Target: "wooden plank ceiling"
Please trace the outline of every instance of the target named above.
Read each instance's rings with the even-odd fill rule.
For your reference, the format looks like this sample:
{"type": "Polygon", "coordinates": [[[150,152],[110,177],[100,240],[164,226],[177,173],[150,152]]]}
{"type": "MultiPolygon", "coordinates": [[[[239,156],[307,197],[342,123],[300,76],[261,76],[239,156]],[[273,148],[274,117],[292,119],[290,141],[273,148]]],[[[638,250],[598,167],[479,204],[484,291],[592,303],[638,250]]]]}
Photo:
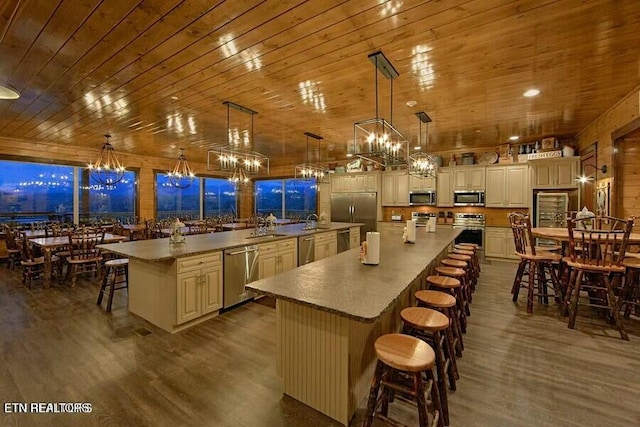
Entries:
{"type": "MultiPolygon", "coordinates": [[[[380,117],[388,119],[416,145],[419,124],[414,112],[425,111],[432,117],[429,151],[460,149],[490,150],[517,134],[525,143],[550,135],[572,137],[639,84],[640,1],[467,0],[431,1],[419,0],[262,0],[126,0],[5,0],[0,3],[0,82],[21,92],[20,100],[0,100],[0,137],[100,149],[103,133],[110,132],[115,150],[172,158],[184,146],[188,158],[205,162],[207,150],[227,145],[229,134],[242,140],[251,123],[251,116],[232,109],[229,118],[223,101],[231,101],[259,112],[254,118],[254,149],[270,157],[272,164],[300,164],[306,153],[305,131],[324,136],[319,153],[321,160],[345,159],[353,137],[353,122],[375,117],[375,68],[366,56],[381,49],[401,75],[394,81],[392,118],[389,81],[379,76],[380,117]],[[523,98],[522,93],[533,86],[542,92],[535,98],[523,98]]],[[[319,158],[314,140],[309,160],[319,158]]]]}

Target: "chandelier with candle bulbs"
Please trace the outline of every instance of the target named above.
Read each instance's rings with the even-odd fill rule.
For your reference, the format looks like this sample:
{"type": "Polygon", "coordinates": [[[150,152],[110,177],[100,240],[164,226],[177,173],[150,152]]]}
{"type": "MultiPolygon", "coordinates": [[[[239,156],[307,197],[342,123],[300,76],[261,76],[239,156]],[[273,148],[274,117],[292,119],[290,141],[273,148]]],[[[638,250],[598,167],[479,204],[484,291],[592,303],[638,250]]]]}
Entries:
{"type": "Polygon", "coordinates": [[[125,171],[125,167],[120,163],[116,156],[115,151],[109,140],[112,136],[109,134],[105,134],[106,142],[103,144],[99,158],[93,163],[89,163],[87,167],[89,169],[91,178],[100,184],[107,186],[112,186],[118,183],[123,179],[125,171]]]}
{"type": "Polygon", "coordinates": [[[386,167],[390,166],[407,165],[406,152],[408,145],[408,141],[401,132],[392,125],[393,105],[393,81],[400,75],[382,52],[377,52],[367,56],[375,66],[375,83],[376,117],[371,119],[354,123],[354,130],[353,153],[358,157],[386,167]],[[379,117],[378,100],[378,71],[390,81],[391,92],[390,101],[390,123],[379,117]]]}
{"type": "Polygon", "coordinates": [[[438,165],[434,157],[428,154],[429,136],[429,123],[433,120],[424,112],[419,112],[415,114],[419,120],[419,142],[420,150],[422,150],[422,123],[426,123],[426,141],[425,152],[421,151],[417,153],[414,153],[409,156],[409,174],[422,178],[436,177],[438,165]]]}
{"type": "Polygon", "coordinates": [[[184,148],[180,148],[180,154],[172,171],[169,171],[166,176],[170,184],[174,187],[180,189],[184,189],[189,187],[193,183],[195,176],[189,165],[186,157],[184,154],[184,148]]]}
{"type": "Polygon", "coordinates": [[[307,179],[314,178],[321,182],[327,175],[327,169],[324,165],[309,163],[309,137],[318,140],[318,157],[320,157],[320,141],[324,138],[309,132],[305,132],[307,146],[305,163],[295,166],[295,178],[300,178],[307,179]]]}

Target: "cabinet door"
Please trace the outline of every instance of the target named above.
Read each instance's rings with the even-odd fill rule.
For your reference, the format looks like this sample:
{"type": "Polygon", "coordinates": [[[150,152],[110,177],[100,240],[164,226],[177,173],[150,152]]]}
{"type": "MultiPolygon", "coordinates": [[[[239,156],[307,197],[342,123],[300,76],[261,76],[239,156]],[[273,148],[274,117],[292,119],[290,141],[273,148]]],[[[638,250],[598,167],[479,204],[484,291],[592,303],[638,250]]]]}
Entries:
{"type": "Polygon", "coordinates": [[[315,258],[314,256],[315,261],[321,260],[322,259],[326,257],[327,250],[327,244],[326,246],[327,241],[325,238],[321,238],[317,234],[314,244],[315,258]]]}
{"type": "Polygon", "coordinates": [[[409,177],[407,173],[396,175],[396,183],[395,187],[396,189],[396,193],[395,202],[396,206],[409,206],[409,177]]]}
{"type": "Polygon", "coordinates": [[[577,162],[573,159],[569,158],[566,160],[561,161],[556,164],[556,187],[561,188],[577,187],[576,177],[577,175],[577,162]]]}
{"type": "Polygon", "coordinates": [[[360,228],[358,227],[351,227],[350,230],[350,249],[358,248],[360,245],[360,228]]]}
{"type": "Polygon", "coordinates": [[[506,169],[502,167],[490,167],[486,169],[486,184],[485,203],[486,207],[503,207],[505,203],[505,181],[506,169]]]}
{"type": "Polygon", "coordinates": [[[223,275],[222,264],[217,264],[219,265],[208,266],[202,269],[202,281],[201,285],[202,299],[202,314],[213,312],[222,308],[223,296],[223,275]]]}
{"type": "Polygon", "coordinates": [[[487,227],[485,233],[485,256],[490,257],[503,258],[506,256],[505,239],[505,234],[503,228],[497,228],[487,227]]]}
{"type": "Polygon", "coordinates": [[[200,268],[179,273],[177,277],[177,325],[196,318],[201,315],[200,289],[200,285],[202,278],[200,268]]]}
{"type": "Polygon", "coordinates": [[[381,202],[383,206],[393,206],[395,203],[395,195],[396,191],[394,187],[396,182],[395,175],[387,173],[383,173],[382,178],[382,189],[381,202]]]}
{"type": "Polygon", "coordinates": [[[279,273],[285,272],[297,267],[296,251],[293,249],[287,249],[279,252],[279,273]]]}
{"type": "Polygon", "coordinates": [[[485,167],[479,167],[477,168],[472,168],[467,171],[468,179],[467,177],[468,184],[468,188],[474,190],[485,190],[485,167]]]}
{"type": "Polygon", "coordinates": [[[379,173],[369,173],[365,175],[364,190],[364,191],[371,192],[375,192],[379,191],[378,186],[378,177],[379,173]]]}
{"type": "Polygon", "coordinates": [[[454,178],[453,184],[454,190],[465,190],[469,189],[468,174],[466,169],[458,169],[454,171],[454,178]]]}
{"type": "Polygon", "coordinates": [[[329,241],[327,245],[327,249],[326,256],[332,256],[337,254],[337,240],[335,239],[333,239],[329,241]]]}
{"type": "MultiPolygon", "coordinates": [[[[510,166],[505,169],[505,207],[527,207],[531,191],[530,191],[528,183],[528,169],[526,165],[521,165],[517,166],[510,166]]],[[[487,195],[492,188],[488,181],[487,183],[487,195]]]]}
{"type": "Polygon", "coordinates": [[[278,262],[277,252],[273,251],[275,252],[269,253],[260,253],[258,262],[259,274],[260,279],[271,277],[277,274],[277,260],[278,262]]]}
{"type": "Polygon", "coordinates": [[[439,171],[437,177],[437,207],[452,207],[453,205],[452,172],[448,171],[439,171]]]}
{"type": "Polygon", "coordinates": [[[554,166],[550,163],[545,163],[541,164],[537,164],[533,165],[532,169],[533,181],[533,188],[552,188],[554,184],[553,181],[554,170],[554,166]]]}

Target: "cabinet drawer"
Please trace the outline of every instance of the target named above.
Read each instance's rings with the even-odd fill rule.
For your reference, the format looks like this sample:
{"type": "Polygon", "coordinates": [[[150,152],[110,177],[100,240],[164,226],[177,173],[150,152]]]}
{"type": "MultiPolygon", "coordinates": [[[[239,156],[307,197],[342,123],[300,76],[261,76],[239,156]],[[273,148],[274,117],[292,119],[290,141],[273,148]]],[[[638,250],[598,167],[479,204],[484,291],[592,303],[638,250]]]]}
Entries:
{"type": "Polygon", "coordinates": [[[177,272],[179,273],[183,271],[190,270],[195,268],[199,268],[205,266],[209,266],[222,263],[222,252],[218,251],[219,252],[205,254],[191,257],[179,258],[177,261],[177,272]]]}
{"type": "Polygon", "coordinates": [[[265,254],[275,253],[277,250],[277,246],[276,242],[272,242],[274,243],[262,244],[258,245],[258,249],[260,255],[265,254]]]}
{"type": "Polygon", "coordinates": [[[279,251],[294,248],[296,244],[295,239],[287,239],[289,240],[285,240],[276,242],[277,250],[279,251]]]}
{"type": "Polygon", "coordinates": [[[316,243],[328,243],[333,240],[333,241],[337,241],[337,233],[335,232],[329,232],[325,233],[322,233],[316,234],[316,243]]]}

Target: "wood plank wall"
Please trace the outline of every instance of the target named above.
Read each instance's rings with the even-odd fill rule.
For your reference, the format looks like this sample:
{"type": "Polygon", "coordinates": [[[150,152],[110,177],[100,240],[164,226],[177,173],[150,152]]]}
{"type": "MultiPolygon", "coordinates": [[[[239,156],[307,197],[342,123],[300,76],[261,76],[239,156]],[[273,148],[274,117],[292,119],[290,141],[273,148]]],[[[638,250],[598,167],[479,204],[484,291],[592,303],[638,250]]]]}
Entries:
{"type": "Polygon", "coordinates": [[[640,139],[636,138],[625,138],[618,146],[620,157],[619,167],[622,169],[622,182],[619,183],[618,194],[619,211],[618,215],[622,217],[627,217],[634,216],[640,219],[640,139]]]}

